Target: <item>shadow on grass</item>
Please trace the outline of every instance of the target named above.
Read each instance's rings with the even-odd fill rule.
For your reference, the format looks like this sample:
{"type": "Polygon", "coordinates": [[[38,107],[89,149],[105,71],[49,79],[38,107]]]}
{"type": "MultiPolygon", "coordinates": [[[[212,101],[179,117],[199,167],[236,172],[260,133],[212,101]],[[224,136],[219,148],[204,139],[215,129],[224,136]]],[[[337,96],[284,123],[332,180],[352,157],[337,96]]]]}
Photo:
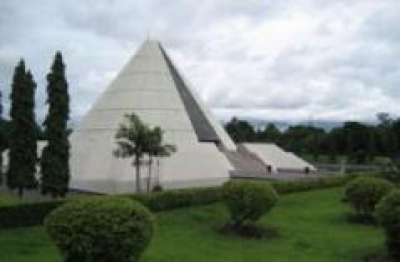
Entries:
{"type": "Polygon", "coordinates": [[[378,226],[378,224],[374,217],[372,216],[362,216],[352,213],[349,213],[345,214],[346,221],[353,224],[356,224],[370,226],[378,226]]]}
{"type": "Polygon", "coordinates": [[[255,224],[249,224],[238,226],[232,224],[232,223],[228,223],[216,229],[217,233],[225,236],[232,237],[237,237],[249,239],[272,240],[280,237],[278,229],[270,227],[266,227],[255,224]]]}
{"type": "Polygon", "coordinates": [[[385,253],[373,253],[368,255],[362,260],[365,262],[395,262],[395,260],[389,257],[389,255],[385,253]]]}

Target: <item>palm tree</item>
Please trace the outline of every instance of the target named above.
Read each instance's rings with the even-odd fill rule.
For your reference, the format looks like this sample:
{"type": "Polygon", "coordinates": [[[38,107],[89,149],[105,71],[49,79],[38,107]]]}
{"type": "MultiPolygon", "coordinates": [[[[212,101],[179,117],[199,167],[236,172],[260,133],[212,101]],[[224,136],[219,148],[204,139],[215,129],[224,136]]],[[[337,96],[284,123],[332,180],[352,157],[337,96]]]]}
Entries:
{"type": "Polygon", "coordinates": [[[141,162],[144,156],[148,151],[148,147],[151,135],[151,129],[147,125],[142,122],[138,116],[132,113],[133,114],[126,114],[125,117],[128,123],[122,123],[119,128],[115,137],[117,141],[118,148],[114,150],[114,154],[116,157],[127,158],[133,157],[133,164],[136,169],[136,192],[141,192],[140,179],[140,168],[141,162]]]}
{"type": "Polygon", "coordinates": [[[170,155],[177,150],[175,146],[163,143],[163,130],[159,127],[151,128],[140,120],[138,116],[133,113],[125,115],[127,123],[122,123],[119,128],[115,137],[118,148],[113,152],[116,157],[126,158],[133,157],[133,164],[136,169],[136,192],[141,192],[140,173],[141,169],[140,168],[144,156],[148,154],[149,160],[148,162],[149,166],[149,175],[147,185],[148,191],[150,188],[153,159],[153,157],[164,157],[170,155]]]}
{"type": "MultiPolygon", "coordinates": [[[[159,157],[165,157],[169,156],[176,151],[176,147],[174,145],[168,144],[164,144],[163,141],[163,132],[160,127],[156,127],[150,130],[150,138],[148,146],[147,151],[149,158],[148,167],[148,171],[147,190],[150,191],[151,182],[151,178],[153,162],[153,157],[157,157],[157,163],[159,163],[159,157]]],[[[156,182],[159,183],[159,181],[156,182]]]]}

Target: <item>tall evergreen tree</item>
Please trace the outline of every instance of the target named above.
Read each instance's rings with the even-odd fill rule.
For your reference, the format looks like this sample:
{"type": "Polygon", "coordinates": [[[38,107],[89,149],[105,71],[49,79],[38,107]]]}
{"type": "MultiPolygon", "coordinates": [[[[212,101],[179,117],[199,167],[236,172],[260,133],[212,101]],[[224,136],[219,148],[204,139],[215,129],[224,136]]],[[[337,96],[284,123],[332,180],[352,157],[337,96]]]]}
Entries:
{"type": "MultiPolygon", "coordinates": [[[[0,184],[1,185],[3,181],[3,153],[5,149],[5,142],[3,129],[0,125],[0,184]]],[[[0,90],[0,124],[1,126],[3,123],[3,119],[2,114],[3,110],[2,101],[2,93],[0,90]]]]}
{"type": "Polygon", "coordinates": [[[36,86],[31,73],[26,71],[24,62],[22,59],[15,69],[12,86],[11,97],[11,105],[10,114],[11,120],[9,162],[9,168],[7,172],[7,184],[10,189],[18,189],[18,194],[22,197],[24,189],[31,189],[37,187],[37,181],[35,176],[36,172],[37,150],[36,127],[34,109],[34,97],[36,86]]]}
{"type": "Polygon", "coordinates": [[[45,135],[47,139],[47,146],[42,150],[41,163],[41,188],[43,195],[48,193],[55,197],[63,197],[67,193],[70,177],[69,161],[70,151],[70,145],[68,139],[67,123],[69,119],[69,102],[68,85],[65,74],[65,66],[60,52],[57,52],[49,74],[47,76],[48,85],[47,86],[47,95],[48,93],[47,103],[49,107],[47,116],[43,124],[45,129],[45,135]]]}

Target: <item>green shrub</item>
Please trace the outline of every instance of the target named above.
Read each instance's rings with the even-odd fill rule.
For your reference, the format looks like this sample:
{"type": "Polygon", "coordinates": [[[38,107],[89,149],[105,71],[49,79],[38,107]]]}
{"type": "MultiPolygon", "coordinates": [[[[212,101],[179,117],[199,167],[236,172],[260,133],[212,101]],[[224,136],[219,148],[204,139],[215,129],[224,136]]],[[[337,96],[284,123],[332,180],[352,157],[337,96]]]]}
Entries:
{"type": "MultiPolygon", "coordinates": [[[[152,211],[165,211],[173,209],[214,203],[222,201],[222,191],[221,187],[207,187],[205,188],[177,189],[159,192],[154,192],[150,194],[138,194],[124,195],[141,203],[152,211]]],[[[11,201],[7,200],[5,206],[0,206],[0,228],[5,227],[16,227],[41,225],[46,215],[67,200],[59,201],[53,201],[34,203],[21,203],[15,206],[11,201]]],[[[275,190],[280,194],[313,190],[318,189],[334,187],[345,185],[349,181],[361,175],[357,174],[356,175],[336,176],[329,176],[317,178],[310,178],[293,181],[275,181],[270,183],[275,190]]],[[[265,181],[257,181],[257,183],[268,183],[265,181]]],[[[77,196],[78,199],[87,196],[77,196]]],[[[244,181],[242,180],[233,180],[236,181],[244,181]]]]}
{"type": "Polygon", "coordinates": [[[394,189],[394,185],[388,181],[380,178],[368,177],[360,177],[348,183],[345,191],[346,199],[349,203],[355,210],[358,217],[367,218],[372,218],[375,207],[378,202],[389,192],[394,189]]]}
{"type": "MultiPolygon", "coordinates": [[[[215,203],[222,200],[221,187],[207,187],[203,188],[176,189],[158,192],[153,192],[150,194],[137,194],[125,195],[140,202],[151,210],[156,212],[159,211],[165,211],[173,209],[215,203]]],[[[303,179],[295,181],[278,181],[270,182],[270,184],[277,192],[281,194],[304,191],[341,186],[345,185],[349,181],[358,176],[359,175],[347,175],[345,176],[333,176],[303,179]]],[[[265,181],[257,181],[253,183],[269,183],[265,181]]],[[[248,180],[233,180],[236,181],[243,181],[248,182],[248,180]]]]}
{"type": "Polygon", "coordinates": [[[243,225],[255,222],[263,215],[275,206],[278,200],[278,195],[274,189],[268,183],[262,182],[234,181],[229,181],[223,187],[223,199],[226,204],[231,215],[231,221],[234,226],[239,227],[243,225]]]}
{"type": "Polygon", "coordinates": [[[7,228],[24,227],[41,225],[43,222],[45,217],[52,211],[59,206],[65,202],[63,201],[47,201],[49,202],[26,203],[18,203],[14,205],[7,205],[0,208],[0,228],[7,228]]]}
{"type": "Polygon", "coordinates": [[[203,188],[181,189],[166,191],[159,192],[155,192],[148,194],[143,194],[127,195],[131,198],[140,202],[151,210],[154,211],[164,211],[179,208],[186,207],[209,204],[217,202],[221,200],[221,187],[209,187],[207,188],[203,188]]]}
{"type": "Polygon", "coordinates": [[[291,181],[275,181],[270,183],[275,189],[278,193],[282,194],[287,193],[307,191],[315,189],[319,189],[335,187],[344,185],[348,182],[359,176],[359,175],[354,174],[352,175],[335,175],[323,177],[307,178],[299,180],[291,181]]]}
{"type": "Polygon", "coordinates": [[[149,243],[153,234],[153,222],[152,217],[148,210],[140,204],[130,199],[121,197],[99,196],[74,200],[69,202],[55,210],[45,219],[45,226],[50,236],[60,250],[66,261],[93,261],[100,262],[117,261],[122,262],[139,260],[140,256],[149,243]]]}
{"type": "Polygon", "coordinates": [[[378,204],[376,208],[376,216],[381,225],[385,228],[386,236],[386,245],[389,252],[396,262],[400,260],[400,190],[395,190],[383,198],[378,204]]]}

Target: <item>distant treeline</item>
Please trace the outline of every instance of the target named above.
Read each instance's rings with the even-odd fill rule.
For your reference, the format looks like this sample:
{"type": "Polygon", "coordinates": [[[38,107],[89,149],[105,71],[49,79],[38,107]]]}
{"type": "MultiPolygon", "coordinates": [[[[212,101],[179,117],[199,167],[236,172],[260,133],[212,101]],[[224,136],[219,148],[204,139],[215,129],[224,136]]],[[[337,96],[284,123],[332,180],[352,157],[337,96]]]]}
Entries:
{"type": "Polygon", "coordinates": [[[343,126],[334,128],[329,131],[310,125],[294,125],[281,132],[273,123],[268,124],[264,129],[256,130],[249,122],[233,117],[225,126],[226,130],[235,142],[268,142],[277,144],[286,150],[303,156],[310,155],[316,160],[321,156],[326,156],[332,161],[336,161],[338,156],[346,156],[349,161],[357,163],[364,163],[372,161],[376,156],[382,156],[397,159],[400,155],[400,118],[393,119],[388,113],[379,113],[377,116],[378,121],[375,125],[352,121],[344,122],[343,126]]]}

